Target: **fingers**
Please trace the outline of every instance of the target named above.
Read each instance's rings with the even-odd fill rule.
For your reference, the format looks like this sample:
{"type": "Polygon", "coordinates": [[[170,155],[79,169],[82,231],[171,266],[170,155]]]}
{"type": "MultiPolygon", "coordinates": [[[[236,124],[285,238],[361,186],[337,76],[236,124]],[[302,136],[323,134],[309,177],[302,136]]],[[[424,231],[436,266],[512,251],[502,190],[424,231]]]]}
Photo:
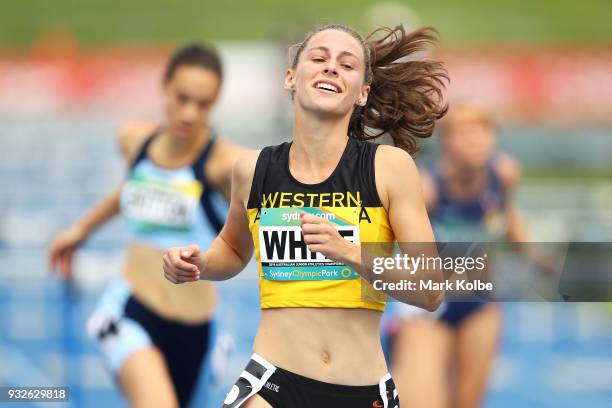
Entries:
{"type": "Polygon", "coordinates": [[[194,275],[198,270],[197,266],[182,259],[178,258],[173,259],[171,256],[164,256],[164,262],[168,264],[168,266],[172,268],[178,272],[187,273],[194,275]]]}
{"type": "Polygon", "coordinates": [[[197,262],[198,256],[192,253],[193,249],[190,247],[178,247],[174,248],[170,248],[166,253],[165,256],[170,262],[170,264],[179,269],[188,270],[193,270],[194,266],[197,270],[197,262]]]}
{"type": "Polygon", "coordinates": [[[195,277],[199,276],[199,270],[194,265],[186,263],[187,267],[181,267],[174,263],[168,258],[164,255],[163,261],[165,269],[171,272],[174,276],[188,278],[186,279],[194,280],[195,277]]]}
{"type": "Polygon", "coordinates": [[[304,240],[310,252],[318,252],[330,259],[337,259],[339,255],[345,251],[345,244],[348,242],[343,238],[330,221],[324,218],[305,213],[301,213],[300,225],[302,230],[304,240]]]}
{"type": "Polygon", "coordinates": [[[308,244],[308,250],[312,252],[319,252],[323,253],[325,248],[324,245],[320,244],[308,244]]]}
{"type": "Polygon", "coordinates": [[[163,266],[165,278],[171,282],[176,284],[186,282],[196,281],[200,279],[200,271],[197,265],[199,261],[199,248],[194,245],[187,247],[170,248],[163,257],[163,266]]]}
{"type": "Polygon", "coordinates": [[[200,255],[200,250],[198,245],[191,245],[186,247],[185,247],[181,250],[180,254],[181,258],[185,259],[193,257],[196,257],[200,255]]]}
{"type": "Polygon", "coordinates": [[[60,239],[56,239],[51,245],[48,251],[48,261],[50,270],[57,273],[64,278],[70,277],[72,270],[72,263],[73,255],[75,251],[75,247],[66,244],[64,240],[60,239]]]}
{"type": "Polygon", "coordinates": [[[304,241],[309,247],[309,249],[312,244],[322,244],[328,242],[330,238],[329,235],[325,234],[304,234],[304,241]]]}
{"type": "Polygon", "coordinates": [[[59,271],[62,276],[62,277],[66,278],[70,277],[72,270],[71,265],[72,267],[72,251],[67,251],[67,252],[60,255],[59,262],[59,271]]]}
{"type": "MultiPolygon", "coordinates": [[[[310,249],[311,244],[321,244],[329,241],[332,236],[336,233],[335,229],[328,223],[314,223],[302,222],[301,226],[304,238],[305,243],[308,244],[310,249]]],[[[319,217],[312,217],[319,219],[319,217]]]]}
{"type": "Polygon", "coordinates": [[[309,214],[305,212],[301,212],[300,214],[301,222],[302,225],[307,224],[321,224],[327,221],[320,217],[315,216],[311,214],[309,214]]]}
{"type": "Polygon", "coordinates": [[[54,271],[56,267],[58,262],[57,257],[58,256],[53,253],[50,253],[48,257],[48,265],[50,269],[50,270],[54,271]]]}
{"type": "Polygon", "coordinates": [[[169,281],[172,283],[177,284],[181,283],[183,282],[179,282],[174,276],[167,272],[165,266],[164,269],[164,277],[169,281]]]}
{"type": "Polygon", "coordinates": [[[199,280],[199,274],[195,274],[187,275],[179,273],[170,266],[165,263],[163,267],[164,273],[164,277],[169,281],[173,283],[178,284],[188,282],[193,282],[199,280]]]}
{"type": "Polygon", "coordinates": [[[54,242],[48,251],[48,260],[49,266],[52,270],[59,266],[58,265],[62,256],[63,252],[63,249],[58,245],[54,242]]]}
{"type": "Polygon", "coordinates": [[[59,251],[50,255],[49,266],[52,272],[56,272],[64,278],[68,278],[72,272],[71,268],[72,264],[72,259],[73,251],[65,250],[66,251],[59,252],[59,251]]]}
{"type": "Polygon", "coordinates": [[[330,232],[328,226],[323,224],[302,224],[301,226],[303,234],[319,234],[326,233],[330,232]]]}
{"type": "Polygon", "coordinates": [[[185,282],[189,282],[199,280],[200,275],[198,270],[185,270],[176,268],[166,257],[163,264],[164,272],[170,275],[180,283],[185,282]]]}

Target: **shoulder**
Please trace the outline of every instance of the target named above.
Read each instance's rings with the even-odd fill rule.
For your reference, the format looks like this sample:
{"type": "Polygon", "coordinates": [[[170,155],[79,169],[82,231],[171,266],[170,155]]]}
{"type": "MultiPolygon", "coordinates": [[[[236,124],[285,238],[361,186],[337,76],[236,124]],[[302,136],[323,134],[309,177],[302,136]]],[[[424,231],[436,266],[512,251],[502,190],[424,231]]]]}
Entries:
{"type": "Polygon", "coordinates": [[[398,172],[405,176],[411,176],[418,177],[418,173],[416,165],[410,154],[402,149],[393,146],[385,145],[379,145],[377,150],[375,162],[377,170],[381,170],[384,172],[398,175],[398,172]]]}
{"type": "Polygon", "coordinates": [[[384,207],[388,209],[392,200],[397,199],[398,196],[406,194],[409,195],[413,194],[415,188],[420,189],[420,183],[419,174],[415,162],[409,153],[397,147],[385,145],[379,145],[375,158],[375,171],[376,187],[381,201],[384,207]]]}
{"type": "Polygon", "coordinates": [[[248,203],[254,176],[257,161],[260,151],[258,150],[246,150],[242,152],[233,165],[231,186],[232,192],[232,197],[234,197],[246,207],[248,203]]]}
{"type": "Polygon", "coordinates": [[[236,183],[245,184],[250,182],[253,178],[258,157],[259,157],[261,150],[247,150],[245,149],[241,151],[233,165],[233,178],[236,183]]]}
{"type": "Polygon", "coordinates": [[[152,122],[127,122],[120,126],[117,135],[117,141],[121,149],[123,156],[129,161],[133,160],[147,137],[153,133],[159,126],[159,124],[152,122]]]}
{"type": "Polygon", "coordinates": [[[496,174],[499,178],[504,188],[507,189],[511,188],[516,185],[520,181],[522,173],[522,169],[518,161],[508,154],[500,153],[495,159],[493,163],[493,167],[496,174]]]}
{"type": "Polygon", "coordinates": [[[215,139],[213,149],[211,153],[211,160],[207,163],[212,163],[207,166],[209,171],[214,170],[224,173],[231,170],[234,163],[246,150],[245,148],[225,138],[219,137],[215,139]]]}
{"type": "Polygon", "coordinates": [[[217,154],[222,155],[229,154],[236,157],[246,150],[246,149],[224,137],[217,137],[215,140],[215,145],[214,147],[217,154]]]}

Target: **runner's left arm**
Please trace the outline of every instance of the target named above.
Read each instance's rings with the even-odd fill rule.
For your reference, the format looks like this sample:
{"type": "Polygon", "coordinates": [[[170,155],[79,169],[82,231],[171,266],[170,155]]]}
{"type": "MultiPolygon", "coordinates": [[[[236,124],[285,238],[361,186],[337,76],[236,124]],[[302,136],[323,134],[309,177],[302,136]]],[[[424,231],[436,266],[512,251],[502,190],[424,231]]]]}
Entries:
{"type": "MultiPolygon", "coordinates": [[[[323,253],[327,258],[336,260],[350,266],[378,289],[400,301],[430,310],[435,310],[441,304],[444,292],[436,287],[442,280],[442,274],[440,270],[418,268],[414,271],[395,267],[387,268],[380,274],[373,273],[374,254],[362,253],[362,246],[349,242],[341,237],[328,220],[308,214],[302,214],[302,228],[305,240],[310,250],[323,253]],[[412,289],[396,289],[398,284],[410,282],[412,289]],[[432,282],[431,289],[421,289],[421,282],[432,282]]],[[[380,145],[376,157],[376,185],[382,202],[388,213],[390,225],[403,253],[415,257],[437,257],[436,244],[425,206],[419,175],[415,164],[409,154],[398,148],[380,145]]]]}
{"type": "Polygon", "coordinates": [[[505,204],[505,217],[507,229],[506,234],[507,241],[515,243],[526,242],[530,239],[527,226],[514,200],[514,191],[520,182],[522,174],[522,170],[520,164],[513,158],[506,154],[500,154],[495,163],[495,168],[502,185],[505,204]]]}

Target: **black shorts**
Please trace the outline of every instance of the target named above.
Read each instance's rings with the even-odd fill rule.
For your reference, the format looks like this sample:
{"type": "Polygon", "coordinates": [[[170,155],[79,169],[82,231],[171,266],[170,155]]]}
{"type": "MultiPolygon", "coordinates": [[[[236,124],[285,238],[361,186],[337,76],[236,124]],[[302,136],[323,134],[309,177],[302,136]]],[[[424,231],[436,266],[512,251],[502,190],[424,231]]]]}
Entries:
{"type": "Polygon", "coordinates": [[[254,394],[258,394],[274,408],[399,408],[399,401],[394,383],[389,373],[382,377],[378,384],[366,386],[357,386],[330,384],[302,376],[274,366],[262,357],[254,353],[251,359],[235,384],[227,395],[222,408],[238,408],[254,394]]]}
{"type": "Polygon", "coordinates": [[[88,323],[88,331],[99,347],[113,375],[117,374],[127,359],[139,350],[154,346],[158,348],[163,355],[181,407],[187,406],[198,387],[205,382],[208,371],[204,367],[209,357],[213,341],[214,323],[210,321],[194,324],[185,324],[162,317],[132,295],[130,286],[122,280],[116,280],[106,290],[88,323]]]}
{"type": "Polygon", "coordinates": [[[441,321],[445,323],[453,329],[456,329],[469,317],[480,310],[484,306],[488,304],[486,302],[478,301],[470,301],[464,302],[456,301],[452,301],[447,303],[446,307],[439,319],[441,321]]]}
{"type": "Polygon", "coordinates": [[[130,318],[137,322],[147,331],[153,343],[162,353],[175,389],[180,407],[187,407],[198,382],[203,363],[210,349],[210,322],[190,325],[166,319],[159,316],[131,295],[125,307],[125,317],[130,318]]]}

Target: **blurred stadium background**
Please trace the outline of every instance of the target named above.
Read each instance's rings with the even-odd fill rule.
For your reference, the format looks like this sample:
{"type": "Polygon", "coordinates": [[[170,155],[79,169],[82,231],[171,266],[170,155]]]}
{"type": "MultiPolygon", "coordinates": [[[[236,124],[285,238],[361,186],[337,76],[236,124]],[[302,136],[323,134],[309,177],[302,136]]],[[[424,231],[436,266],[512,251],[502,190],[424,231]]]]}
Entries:
{"type": "MultiPolygon", "coordinates": [[[[381,2],[372,0],[223,2],[141,0],[76,2],[69,0],[24,0],[3,4],[0,16],[0,187],[0,261],[0,385],[70,385],[72,392],[71,403],[52,406],[89,407],[125,406],[84,331],[84,323],[105,283],[120,273],[125,226],[117,219],[94,235],[77,256],[75,281],[69,285],[49,273],[44,255],[51,236],[70,223],[121,180],[124,169],[113,139],[118,125],[125,120],[162,120],[160,77],[168,52],[184,41],[205,40],[218,45],[227,71],[223,94],[213,122],[223,135],[254,148],[288,139],[290,132],[289,102],[281,87],[288,45],[314,26],[331,22],[347,22],[366,32],[380,24],[435,25],[442,35],[439,56],[447,62],[452,81],[449,91],[450,100],[474,99],[493,110],[501,125],[501,147],[524,163],[524,181],[516,195],[536,241],[610,241],[612,237],[612,24],[612,7],[607,0],[541,0],[526,2],[468,0],[381,2]]],[[[485,407],[612,407],[612,309],[608,304],[512,304],[507,304],[505,332],[485,403],[485,407]]],[[[259,315],[254,267],[235,279],[219,284],[223,296],[219,314],[222,328],[233,335],[237,345],[227,373],[216,386],[219,399],[245,363],[259,315]]],[[[427,144],[419,160],[433,154],[435,142],[427,144]]]]}

